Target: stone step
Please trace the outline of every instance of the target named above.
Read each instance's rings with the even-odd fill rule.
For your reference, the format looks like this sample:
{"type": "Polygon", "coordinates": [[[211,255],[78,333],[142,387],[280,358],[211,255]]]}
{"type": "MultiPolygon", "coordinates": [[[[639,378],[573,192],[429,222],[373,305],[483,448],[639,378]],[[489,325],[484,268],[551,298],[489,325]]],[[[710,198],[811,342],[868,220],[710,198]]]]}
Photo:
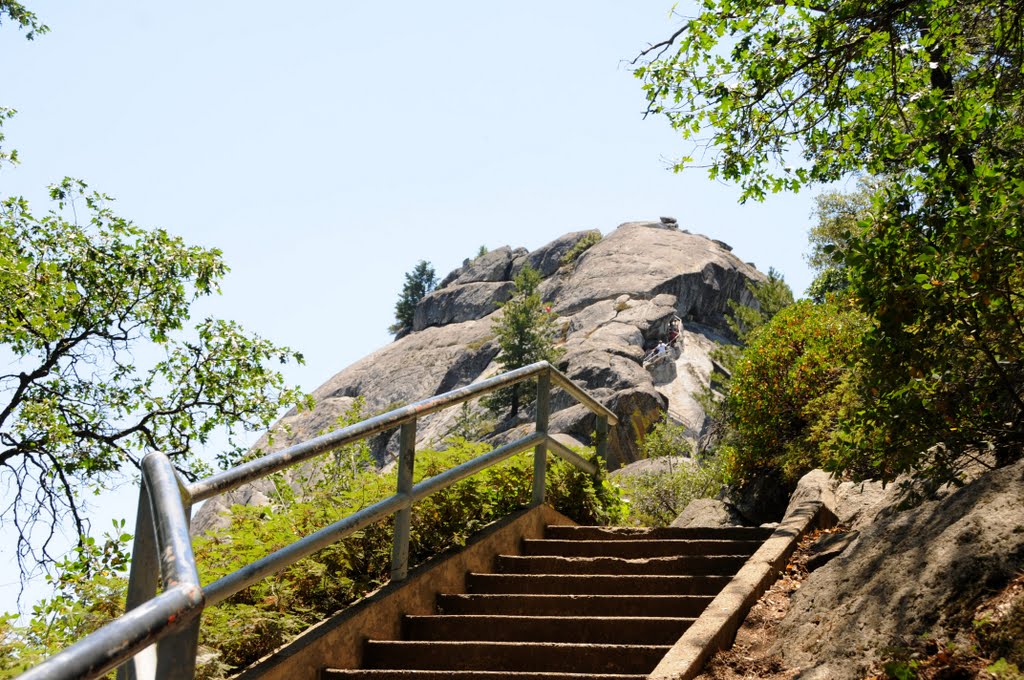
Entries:
{"type": "Polygon", "coordinates": [[[761,541],[667,539],[654,541],[644,540],[595,540],[539,539],[524,539],[522,543],[523,554],[530,556],[539,555],[573,557],[619,557],[628,559],[671,556],[720,555],[751,555],[761,546],[761,541]]]}
{"type": "Polygon", "coordinates": [[[577,557],[501,555],[496,558],[496,570],[501,573],[542,574],[594,574],[617,575],[714,575],[730,576],[735,575],[747,559],[746,555],[659,557],[630,559],[615,557],[577,557]]]}
{"type": "Polygon", "coordinates": [[[642,674],[651,672],[671,646],[665,645],[607,645],[564,643],[451,641],[381,641],[371,640],[366,643],[363,666],[382,669],[526,671],[542,672],[642,674]]]}
{"type": "Polygon", "coordinates": [[[545,528],[545,538],[571,540],[747,540],[764,541],[775,531],[769,528],[751,527],[658,527],[651,528],[631,527],[577,526],[550,525],[545,528]]]}
{"type": "Polygon", "coordinates": [[[578,617],[583,616],[657,617],[697,617],[714,598],[709,595],[536,595],[514,594],[442,594],[437,597],[438,608],[441,614],[475,614],[578,617]]]}
{"type": "Polygon", "coordinates": [[[443,680],[449,678],[461,680],[645,680],[646,674],[563,673],[533,672],[487,671],[419,670],[342,669],[324,669],[322,679],[327,680],[333,678],[351,680],[443,680]]]}
{"type": "Polygon", "coordinates": [[[410,640],[451,640],[564,642],[598,644],[642,644],[673,645],[695,619],[679,617],[597,617],[478,615],[437,615],[433,616],[405,616],[404,621],[404,638],[410,640]]]}
{"type": "Polygon", "coordinates": [[[716,595],[732,578],[727,576],[604,575],[516,574],[492,574],[468,573],[466,579],[467,593],[492,594],[547,594],[580,595],[716,595]]]}

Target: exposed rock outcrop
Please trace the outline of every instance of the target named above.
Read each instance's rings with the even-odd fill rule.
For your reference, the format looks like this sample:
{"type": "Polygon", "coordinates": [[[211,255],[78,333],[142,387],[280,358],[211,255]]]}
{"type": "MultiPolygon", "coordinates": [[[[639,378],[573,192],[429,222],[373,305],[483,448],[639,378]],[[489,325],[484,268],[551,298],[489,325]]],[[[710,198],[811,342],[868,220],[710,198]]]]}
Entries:
{"type": "Polygon", "coordinates": [[[782,656],[789,667],[800,667],[802,678],[840,680],[860,678],[888,651],[925,634],[940,639],[944,630],[962,628],[983,596],[1000,588],[1024,568],[1024,460],[1011,466],[989,472],[943,498],[900,513],[891,501],[873,506],[874,523],[860,522],[860,532],[843,552],[809,576],[792,600],[790,611],[780,625],[774,652],[782,656]]]}
{"type": "Polygon", "coordinates": [[[696,499],[690,503],[678,517],[671,523],[671,527],[713,527],[740,526],[744,524],[742,516],[729,504],[723,501],[715,499],[696,499]]]}
{"type": "MultiPolygon", "coordinates": [[[[708,354],[727,333],[723,318],[730,300],[756,305],[746,283],[765,279],[762,274],[710,239],[658,222],[634,222],[620,226],[564,266],[563,257],[584,238],[593,238],[594,230],[569,233],[534,251],[502,247],[478,257],[446,276],[440,287],[422,299],[416,309],[412,332],[339,372],[314,392],[316,406],[310,413],[289,412],[275,428],[273,442],[265,438],[256,445],[264,450],[277,449],[314,436],[329,428],[358,395],[365,399],[367,413],[376,413],[463,386],[498,373],[497,346],[492,325],[501,316],[500,305],[514,293],[513,277],[528,263],[544,276],[539,290],[561,318],[563,355],[558,367],[617,414],[621,424],[611,432],[608,464],[611,470],[638,459],[640,440],[665,410],[699,434],[704,413],[692,394],[707,382],[712,369],[708,354]],[[675,315],[684,320],[684,334],[670,370],[656,377],[641,365],[644,352],[666,336],[675,315]]],[[[552,403],[551,429],[589,442],[594,416],[558,391],[552,403]]],[[[452,430],[458,408],[420,419],[417,430],[419,446],[438,443],[452,430]]],[[[207,503],[195,521],[198,528],[220,509],[253,495],[250,490],[242,490],[207,503]]],[[[374,440],[374,450],[382,464],[396,447],[393,434],[374,440]]],[[[503,423],[508,432],[495,438],[512,437],[517,423],[503,423]]]]}

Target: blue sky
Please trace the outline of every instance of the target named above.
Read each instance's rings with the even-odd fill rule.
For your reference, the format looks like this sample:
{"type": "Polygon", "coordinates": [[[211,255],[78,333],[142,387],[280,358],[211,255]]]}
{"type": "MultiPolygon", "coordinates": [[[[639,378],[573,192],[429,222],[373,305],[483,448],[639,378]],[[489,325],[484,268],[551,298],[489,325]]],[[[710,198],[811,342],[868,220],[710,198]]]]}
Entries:
{"type": "MultiPolygon", "coordinates": [[[[28,4],[53,31],[29,43],[9,24],[0,29],[0,103],[20,112],[5,127],[7,146],[19,149],[22,165],[0,171],[0,195],[24,194],[40,213],[46,185],[69,174],[116,198],[115,210],[142,226],[166,228],[194,243],[221,248],[231,269],[220,296],[201,303],[195,313],[235,319],[254,332],[304,352],[308,364],[288,369],[289,379],[310,391],[346,365],[391,340],[386,331],[405,273],[421,259],[432,261],[440,278],[483,245],[535,248],[568,231],[592,227],[607,232],[622,222],[672,214],[684,228],[730,242],[741,259],[781,270],[799,295],[811,280],[804,261],[811,195],[778,195],[761,204],[737,204],[737,188],[708,180],[700,169],[673,175],[669,161],[689,150],[660,118],[643,119],[644,96],[627,63],[647,44],[672,33],[671,2],[662,0],[489,3],[221,2],[144,3],[112,0],[88,3],[37,0],[28,4]]],[[[133,517],[133,507],[104,509],[98,514],[133,517]]]]}

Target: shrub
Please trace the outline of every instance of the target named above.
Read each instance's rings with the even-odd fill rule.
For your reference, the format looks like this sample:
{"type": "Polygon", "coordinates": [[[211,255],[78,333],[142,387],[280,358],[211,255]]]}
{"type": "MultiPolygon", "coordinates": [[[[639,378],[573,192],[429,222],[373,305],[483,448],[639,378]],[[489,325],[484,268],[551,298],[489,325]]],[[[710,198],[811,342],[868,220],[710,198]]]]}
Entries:
{"type": "MultiPolygon", "coordinates": [[[[241,592],[204,614],[200,643],[220,651],[223,663],[240,668],[266,654],[301,630],[372,591],[389,579],[393,523],[391,519],[372,525],[281,572],[241,592]]],[[[395,474],[367,470],[343,484],[328,474],[298,499],[289,496],[290,485],[279,479],[282,497],[289,501],[262,507],[238,506],[232,509],[231,526],[195,540],[195,550],[205,584],[352,513],[394,493],[395,474]]],[[[462,545],[483,526],[529,504],[532,491],[532,454],[521,454],[462,481],[415,504],[410,547],[410,565],[419,564],[431,556],[462,545]]],[[[614,489],[556,458],[550,464],[547,479],[548,503],[571,518],[584,523],[607,523],[620,520],[625,513],[614,489]]],[[[418,450],[413,480],[419,481],[487,452],[490,446],[450,437],[446,451],[418,450]]]]}
{"type": "Polygon", "coordinates": [[[685,436],[686,428],[667,419],[658,422],[645,438],[642,447],[643,456],[648,459],[661,459],[665,462],[661,469],[621,477],[616,480],[629,503],[629,519],[632,524],[647,526],[664,526],[670,524],[693,500],[716,496],[726,482],[724,459],[716,455],[678,460],[690,453],[692,446],[685,436]]]}
{"type": "MultiPolygon", "coordinates": [[[[389,579],[394,520],[389,519],[370,526],[203,611],[200,647],[217,652],[195,671],[199,678],[221,677],[262,657],[326,616],[354,602],[389,579]]],[[[364,452],[357,443],[346,448],[305,479],[275,475],[270,505],[232,507],[229,526],[193,539],[201,580],[205,585],[394,493],[397,475],[362,466],[364,452]]],[[[14,615],[0,615],[0,679],[13,677],[123,613],[126,586],[127,544],[132,537],[121,533],[100,543],[90,540],[61,566],[54,597],[38,605],[29,626],[16,626],[14,615]],[[89,571],[90,566],[99,564],[100,571],[89,571]]],[[[414,506],[410,553],[411,566],[460,545],[485,525],[529,504],[532,494],[533,455],[525,452],[426,498],[414,506]]],[[[611,523],[623,520],[625,512],[616,490],[601,475],[596,479],[551,456],[546,483],[549,504],[580,523],[611,523]]],[[[413,480],[419,481],[487,452],[490,446],[450,437],[446,451],[418,450],[413,480]]]]}
{"type": "Polygon", "coordinates": [[[792,484],[804,473],[823,464],[831,452],[843,409],[849,408],[851,368],[864,324],[858,315],[833,303],[818,305],[802,300],[782,310],[770,322],[753,333],[749,344],[735,366],[724,406],[730,432],[727,437],[735,450],[729,460],[729,474],[733,481],[741,485],[759,475],[779,473],[785,482],[792,484]]]}
{"type": "Polygon", "coordinates": [[[596,232],[589,232],[578,241],[564,254],[560,260],[560,265],[564,267],[574,264],[578,258],[592,246],[601,241],[602,235],[596,232]]]}

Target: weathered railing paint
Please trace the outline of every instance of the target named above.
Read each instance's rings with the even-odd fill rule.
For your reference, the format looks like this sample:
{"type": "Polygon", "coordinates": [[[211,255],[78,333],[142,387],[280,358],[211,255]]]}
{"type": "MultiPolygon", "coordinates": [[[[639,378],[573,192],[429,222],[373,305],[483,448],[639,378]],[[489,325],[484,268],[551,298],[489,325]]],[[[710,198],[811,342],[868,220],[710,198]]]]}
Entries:
{"type": "Polygon", "coordinates": [[[189,485],[183,485],[166,455],[151,452],[142,461],[142,477],[126,614],[21,675],[24,680],[68,680],[98,678],[118,666],[118,680],[183,680],[193,677],[201,611],[351,534],[390,515],[397,515],[390,578],[401,581],[407,575],[412,504],[462,479],[524,451],[534,448],[533,504],[543,503],[548,450],[593,475],[598,468],[548,435],[551,385],[556,383],[597,415],[595,442],[598,455],[607,455],[608,426],[618,423],[614,414],[546,362],[539,362],[450,392],[426,399],[271,454],[189,485]],[[350,443],[401,426],[397,493],[201,588],[189,535],[189,515],[194,504],[350,443]],[[413,485],[417,418],[534,377],[538,385],[535,432],[413,485]],[[161,581],[165,590],[156,594],[161,581]]]}

